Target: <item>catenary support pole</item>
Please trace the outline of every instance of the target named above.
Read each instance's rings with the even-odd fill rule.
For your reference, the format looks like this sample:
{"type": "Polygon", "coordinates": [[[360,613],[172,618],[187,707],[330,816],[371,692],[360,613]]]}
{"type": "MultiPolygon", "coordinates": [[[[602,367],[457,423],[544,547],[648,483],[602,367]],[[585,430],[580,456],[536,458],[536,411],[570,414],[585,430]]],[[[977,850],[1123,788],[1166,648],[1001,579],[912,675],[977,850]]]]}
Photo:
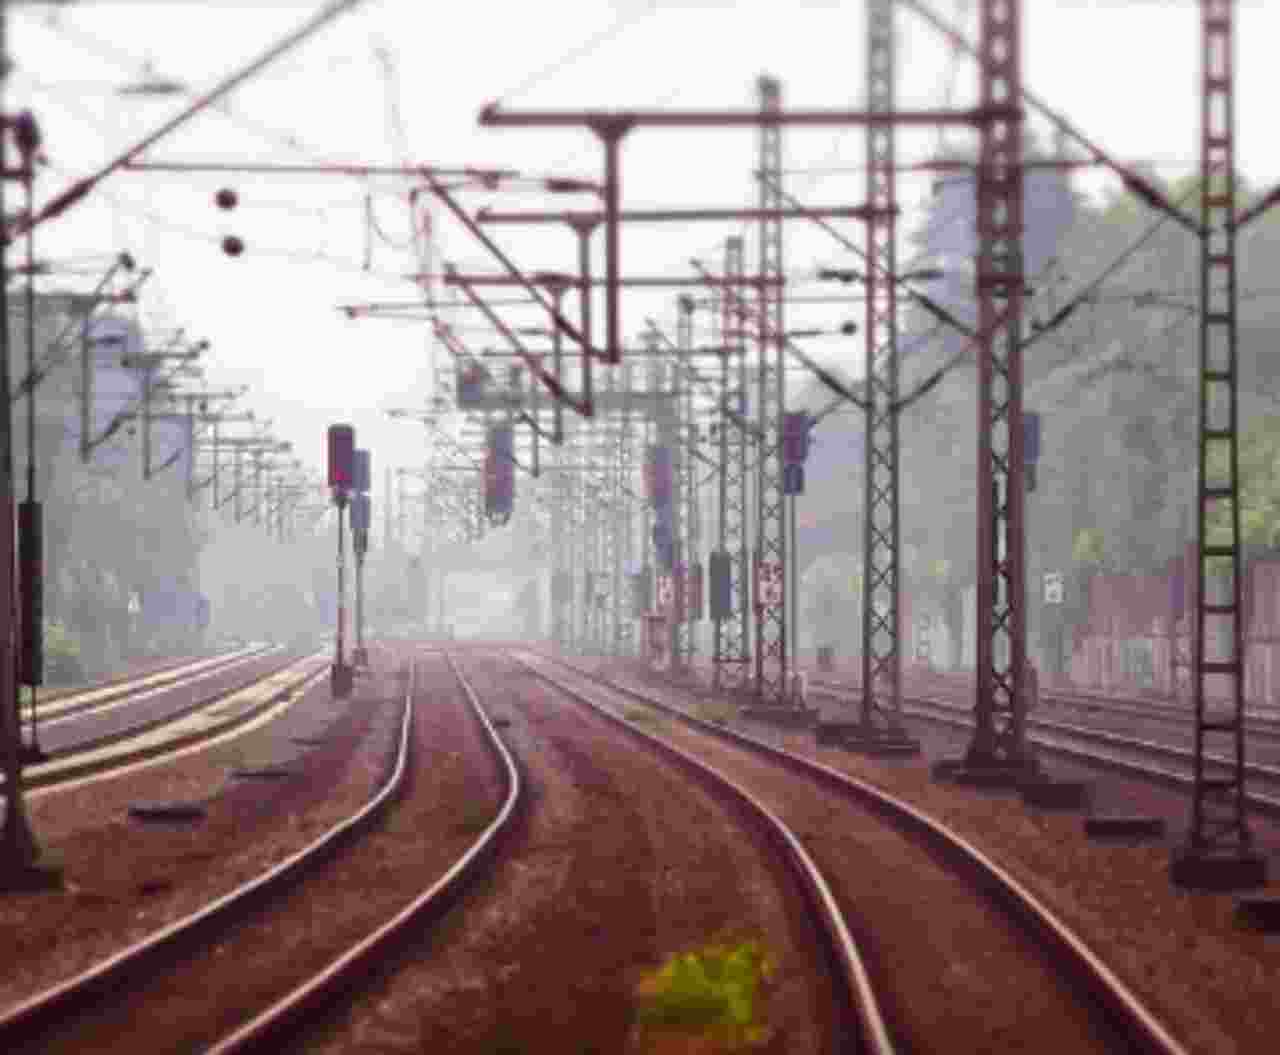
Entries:
{"type": "MultiPolygon", "coordinates": [[[[7,282],[0,282],[0,606],[0,742],[5,783],[5,811],[0,838],[0,883],[20,885],[33,875],[40,851],[28,820],[23,790],[17,684],[16,595],[14,577],[15,551],[9,311],[7,282]]],[[[5,217],[3,173],[7,164],[7,130],[0,126],[0,217],[5,217]]],[[[6,5],[0,3],[0,57],[8,54],[6,5]]],[[[0,70],[0,115],[3,111],[5,95],[3,88],[9,72],[6,62],[0,70]]],[[[0,238],[0,272],[4,271],[7,242],[0,238]]]]}
{"type": "MultiPolygon", "coordinates": [[[[761,439],[757,460],[757,526],[755,544],[754,590],[756,618],[756,691],[763,706],[782,706],[788,702],[787,577],[787,526],[783,488],[781,429],[786,400],[785,386],[783,289],[777,282],[784,274],[782,220],[768,217],[759,224],[759,357],[757,423],[761,439]]],[[[782,153],[781,124],[764,122],[759,129],[758,198],[761,209],[781,209],[782,153]]],[[[776,79],[764,75],[757,81],[762,112],[773,115],[781,111],[781,85],[776,79]]]]}
{"type": "MultiPolygon", "coordinates": [[[[911,750],[919,748],[904,732],[901,713],[902,622],[901,618],[898,377],[896,173],[896,138],[893,124],[867,125],[866,195],[874,209],[866,224],[866,261],[864,334],[866,391],[865,430],[862,627],[862,694],[856,741],[848,745],[873,750],[911,750]]],[[[896,104],[896,47],[894,35],[893,0],[867,0],[867,108],[871,112],[892,113],[896,104]]]]}
{"type": "MultiPolygon", "coordinates": [[[[967,768],[1008,773],[1011,780],[1022,780],[1036,768],[1025,735],[1025,586],[1024,579],[1022,357],[1020,342],[1024,286],[1022,244],[1023,222],[1023,149],[1022,116],[995,115],[982,124],[977,182],[977,228],[979,249],[976,272],[979,340],[977,582],[975,728],[964,759],[967,768]]],[[[980,100],[984,106],[1018,98],[1021,90],[1021,0],[980,0],[981,39],[980,100]]]]}
{"type": "Polygon", "coordinates": [[[1171,878],[1180,885],[1213,889],[1259,886],[1266,882],[1266,861],[1253,847],[1245,795],[1245,619],[1240,525],[1237,288],[1233,1],[1201,0],[1200,325],[1196,545],[1193,600],[1194,783],[1188,841],[1172,855],[1171,878]]]}

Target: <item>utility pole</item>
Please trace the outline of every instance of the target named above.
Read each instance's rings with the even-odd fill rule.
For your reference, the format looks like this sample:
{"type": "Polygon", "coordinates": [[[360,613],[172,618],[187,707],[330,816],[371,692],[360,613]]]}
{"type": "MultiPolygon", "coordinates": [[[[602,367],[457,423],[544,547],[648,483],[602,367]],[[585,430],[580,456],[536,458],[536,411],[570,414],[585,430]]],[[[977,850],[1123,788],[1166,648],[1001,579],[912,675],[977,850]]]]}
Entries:
{"type": "MultiPolygon", "coordinates": [[[[908,736],[902,724],[900,687],[901,663],[899,446],[896,215],[896,132],[892,122],[866,127],[867,160],[866,195],[874,210],[866,223],[866,254],[864,339],[866,376],[862,622],[862,700],[857,728],[846,732],[841,741],[850,748],[874,753],[915,754],[920,744],[908,736]]],[[[896,78],[896,45],[894,37],[893,0],[867,0],[867,107],[870,112],[890,114],[895,110],[896,78]]]]}
{"type": "MultiPolygon", "coordinates": [[[[747,432],[738,425],[746,417],[748,372],[744,333],[747,320],[738,299],[727,286],[720,295],[721,337],[718,422],[719,458],[718,481],[718,548],[717,569],[712,589],[723,609],[714,623],[714,683],[717,690],[738,691],[746,685],[749,679],[751,616],[747,470],[746,466],[747,432]]],[[[741,278],[744,266],[744,250],[742,237],[731,237],[725,242],[724,271],[726,279],[741,278]]]]}
{"type": "Polygon", "coordinates": [[[934,771],[963,780],[972,774],[988,782],[1002,778],[1018,785],[1035,775],[1038,768],[1026,738],[1023,427],[1021,330],[1024,281],[1022,247],[1024,197],[1022,113],[998,113],[990,109],[1021,96],[1021,1],[980,0],[980,105],[992,115],[981,124],[977,192],[978,253],[976,275],[979,346],[978,357],[977,571],[975,728],[963,760],[938,763],[934,771]]]}
{"type": "MultiPolygon", "coordinates": [[[[788,680],[787,601],[787,530],[783,486],[781,431],[786,402],[784,348],[784,291],[776,281],[784,275],[782,219],[766,216],[759,221],[759,346],[757,421],[760,439],[757,461],[755,564],[754,575],[756,623],[756,690],[761,706],[776,708],[792,703],[788,680]]],[[[782,150],[781,125],[767,120],[759,128],[758,181],[760,210],[781,210],[782,150]]],[[[776,79],[762,75],[757,82],[762,113],[775,114],[781,111],[781,85],[776,79]]]]}
{"type": "Polygon", "coordinates": [[[1264,885],[1268,864],[1253,846],[1245,798],[1245,618],[1239,503],[1237,258],[1238,227],[1257,215],[1236,216],[1233,0],[1201,0],[1200,289],[1200,328],[1197,493],[1196,505],[1197,547],[1193,599],[1194,782],[1188,843],[1174,851],[1170,878],[1182,886],[1220,890],[1264,885]],[[1227,504],[1227,531],[1210,525],[1227,504]],[[1210,746],[1220,749],[1217,759],[1210,756],[1210,746]]]}
{"type": "MultiPolygon", "coordinates": [[[[11,888],[56,885],[60,882],[60,872],[40,865],[40,849],[28,820],[23,792],[20,717],[18,712],[15,583],[14,494],[9,312],[7,281],[0,281],[0,606],[0,735],[0,748],[5,779],[5,810],[0,839],[0,885],[11,888]]],[[[0,64],[0,225],[7,227],[4,192],[7,169],[8,133],[12,123],[4,111],[5,85],[9,71],[7,60],[0,64]]],[[[0,2],[0,59],[8,56],[7,5],[0,2]]],[[[0,275],[5,271],[8,237],[0,238],[0,275]]]]}
{"type": "Polygon", "coordinates": [[[693,456],[695,427],[692,411],[692,385],[684,375],[692,363],[694,302],[692,296],[682,295],[677,299],[677,343],[672,369],[672,406],[676,433],[673,448],[675,493],[672,506],[680,511],[672,532],[676,541],[676,562],[673,580],[673,621],[677,650],[673,652],[673,667],[682,670],[691,668],[695,653],[695,627],[689,602],[696,554],[693,537],[694,510],[693,505],[693,489],[695,469],[693,456]]]}

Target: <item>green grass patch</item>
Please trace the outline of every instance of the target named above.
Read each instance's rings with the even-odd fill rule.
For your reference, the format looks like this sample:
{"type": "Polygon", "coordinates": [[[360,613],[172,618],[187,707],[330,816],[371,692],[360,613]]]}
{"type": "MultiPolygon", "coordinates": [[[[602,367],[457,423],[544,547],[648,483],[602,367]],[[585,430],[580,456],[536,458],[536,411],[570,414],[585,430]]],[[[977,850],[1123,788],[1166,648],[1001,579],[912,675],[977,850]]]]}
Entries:
{"type": "Polygon", "coordinates": [[[763,983],[772,975],[773,964],[762,944],[754,939],[733,943],[716,943],[677,954],[641,982],[636,991],[636,1021],[644,1034],[676,1031],[707,1036],[729,1051],[745,1050],[769,1040],[770,1031],[762,1018],[759,997],[763,983]]]}
{"type": "Polygon", "coordinates": [[[461,806],[452,827],[455,832],[471,835],[480,833],[492,822],[494,818],[490,811],[480,803],[473,800],[467,800],[461,806]]]}
{"type": "Polygon", "coordinates": [[[622,712],[622,717],[630,722],[638,724],[655,724],[659,719],[659,715],[651,709],[643,706],[628,706],[622,712]]]}
{"type": "Polygon", "coordinates": [[[734,705],[726,701],[703,701],[695,704],[692,709],[693,715],[704,721],[720,725],[728,725],[735,716],[736,712],[734,705]]]}

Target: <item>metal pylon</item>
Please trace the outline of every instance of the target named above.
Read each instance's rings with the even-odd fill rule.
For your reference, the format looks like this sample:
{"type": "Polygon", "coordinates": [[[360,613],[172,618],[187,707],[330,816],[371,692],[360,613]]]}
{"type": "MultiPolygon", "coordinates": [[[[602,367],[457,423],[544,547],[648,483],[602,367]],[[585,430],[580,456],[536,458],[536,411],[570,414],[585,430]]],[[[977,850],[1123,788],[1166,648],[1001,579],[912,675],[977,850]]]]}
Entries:
{"type": "MultiPolygon", "coordinates": [[[[757,461],[757,525],[754,574],[756,625],[756,689],[762,704],[779,706],[788,702],[788,644],[786,630],[787,525],[783,487],[781,432],[785,401],[783,286],[771,282],[784,276],[782,219],[761,219],[759,229],[760,324],[757,421],[761,441],[757,461]]],[[[782,189],[782,142],[781,125],[765,123],[760,130],[758,175],[760,208],[780,210],[785,207],[782,189]]],[[[775,113],[781,110],[781,86],[775,78],[761,76],[758,85],[762,112],[775,113]]]]}
{"type": "MultiPolygon", "coordinates": [[[[901,667],[899,479],[898,384],[896,276],[896,224],[895,131],[893,123],[867,125],[867,204],[877,210],[866,220],[865,376],[867,380],[865,419],[864,549],[861,732],[864,737],[902,734],[900,685],[901,667]]],[[[896,65],[892,0],[868,0],[867,111],[891,114],[894,110],[896,65]]]]}
{"type": "Polygon", "coordinates": [[[571,474],[555,470],[567,465],[569,460],[566,448],[562,445],[556,449],[551,482],[552,496],[550,510],[551,529],[552,575],[551,595],[553,638],[559,649],[567,651],[572,647],[572,606],[571,602],[572,582],[570,571],[572,564],[570,530],[570,505],[571,493],[569,489],[571,474]]]}
{"type": "MultiPolygon", "coordinates": [[[[720,551],[730,556],[730,617],[714,623],[715,688],[734,691],[744,685],[748,679],[750,630],[750,584],[747,508],[746,432],[724,412],[726,408],[744,420],[747,408],[747,375],[744,312],[728,286],[721,296],[721,336],[719,442],[718,544],[720,551]]],[[[733,236],[726,241],[724,267],[726,278],[741,278],[744,266],[743,239],[733,236]]]]}
{"type": "MultiPolygon", "coordinates": [[[[981,127],[977,191],[978,254],[976,284],[979,329],[978,540],[975,730],[964,759],[969,766],[1022,771],[1032,764],[1025,736],[1025,648],[1022,377],[1020,339],[1024,282],[1022,252],[1023,215],[1022,116],[988,118],[981,127]]],[[[987,108],[1021,98],[1020,0],[980,0],[980,105],[987,108]]]]}
{"type": "Polygon", "coordinates": [[[1196,521],[1198,554],[1194,580],[1193,687],[1195,706],[1194,782],[1191,823],[1186,849],[1175,859],[1173,879],[1194,885],[1233,886],[1265,882],[1265,862],[1253,853],[1245,801],[1244,640],[1239,510],[1236,233],[1235,218],[1233,25],[1231,0],[1201,0],[1202,86],[1199,405],[1196,521]],[[1206,875],[1202,867],[1225,862],[1229,870],[1214,876],[1206,875]],[[1211,521],[1225,511],[1227,525],[1211,528],[1211,521]]]}
{"type": "Polygon", "coordinates": [[[629,600],[622,586],[622,572],[631,568],[634,560],[633,529],[635,483],[633,477],[634,456],[631,422],[630,398],[634,373],[632,364],[626,363],[621,368],[624,399],[615,441],[615,499],[614,520],[617,545],[614,561],[615,577],[613,648],[615,656],[633,655],[634,651],[634,621],[630,618],[628,610],[629,600]]]}
{"type": "Polygon", "coordinates": [[[655,374],[656,389],[660,394],[654,404],[657,417],[657,442],[670,450],[673,488],[671,507],[673,550],[672,567],[668,573],[658,569],[658,574],[669,574],[673,585],[671,601],[666,610],[670,664],[673,670],[683,669],[687,659],[685,624],[680,617],[679,570],[685,559],[682,494],[683,472],[687,460],[681,441],[681,394],[683,382],[678,362],[659,360],[655,374]]]}
{"type": "Polygon", "coordinates": [[[683,668],[691,666],[696,650],[695,628],[687,602],[690,578],[697,551],[694,542],[694,486],[695,470],[691,433],[694,427],[692,411],[693,387],[684,371],[692,362],[694,301],[692,297],[682,296],[678,300],[676,361],[672,363],[673,395],[672,401],[675,418],[675,442],[672,447],[675,466],[676,503],[679,507],[675,582],[676,586],[675,615],[678,645],[677,666],[683,668]]]}

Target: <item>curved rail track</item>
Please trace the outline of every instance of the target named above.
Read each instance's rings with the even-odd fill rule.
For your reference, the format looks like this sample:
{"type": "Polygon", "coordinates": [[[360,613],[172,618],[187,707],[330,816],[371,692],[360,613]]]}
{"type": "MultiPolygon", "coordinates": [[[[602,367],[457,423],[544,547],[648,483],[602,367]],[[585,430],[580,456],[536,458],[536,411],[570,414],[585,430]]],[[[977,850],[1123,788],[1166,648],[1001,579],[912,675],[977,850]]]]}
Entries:
{"type": "Polygon", "coordinates": [[[112,773],[140,762],[156,759],[232,733],[309,688],[328,669],[318,656],[271,659],[272,649],[168,681],[158,687],[147,686],[135,695],[122,690],[109,701],[96,701],[45,731],[47,761],[24,769],[24,786],[33,789],[46,789],[112,773]],[[193,697],[185,691],[207,679],[218,679],[214,687],[193,697]],[[241,662],[256,668],[248,676],[229,679],[227,675],[241,662]]]}
{"type": "MultiPolygon", "coordinates": [[[[1039,702],[1042,708],[1056,708],[1083,712],[1093,719],[1132,719],[1189,731],[1192,720],[1192,704],[1188,701],[1173,701],[1166,697],[1111,696],[1098,692],[1074,691],[1053,688],[1040,690],[1039,702]]],[[[950,698],[963,697],[972,698],[972,680],[943,674],[936,674],[929,678],[904,678],[904,686],[913,697],[930,698],[940,694],[950,698]]],[[[1245,709],[1246,726],[1250,738],[1280,746],[1280,718],[1273,713],[1254,707],[1245,709]]],[[[861,692],[857,684],[810,676],[809,684],[843,692],[861,692]]]]}
{"type": "MultiPolygon", "coordinates": [[[[337,995],[359,988],[370,966],[403,929],[440,915],[468,886],[488,873],[480,866],[522,800],[523,789],[518,766],[487,719],[474,689],[449,654],[445,655],[476,713],[481,716],[507,771],[508,793],[499,815],[465,855],[441,879],[391,921],[350,950],[325,970],[209,1050],[211,1055],[275,1051],[309,1015],[337,995]]],[[[856,1047],[840,1048],[889,1055],[894,1051],[857,952],[828,889],[798,839],[743,790],[725,780],[704,764],[603,710],[603,716],[645,740],[647,745],[673,760],[702,783],[712,782],[722,793],[726,785],[778,845],[808,889],[810,906],[825,923],[839,972],[847,984],[851,1003],[856,1005],[860,1039],[856,1047]]],[[[593,704],[568,688],[567,694],[596,709],[593,704]]]]}
{"type": "Polygon", "coordinates": [[[1085,1006],[1099,1009],[1109,1031],[1117,1038],[1109,1050],[1180,1055],[1186,1050],[1105,963],[1064,923],[1025,887],[967,840],[905,802],[877,788],[818,763],[741,733],[700,719],[651,694],[582,669],[560,657],[540,656],[540,660],[553,662],[593,685],[605,687],[622,698],[652,707],[685,726],[773,762],[810,782],[838,792],[847,802],[874,813],[922,845],[991,902],[1035,944],[1056,975],[1071,982],[1068,991],[1085,1006]]]}
{"type": "Polygon", "coordinates": [[[745,787],[702,760],[620,716],[578,688],[551,676],[544,670],[517,655],[516,660],[550,686],[603,717],[673,763],[694,780],[718,796],[733,800],[737,821],[751,829],[785,862],[790,878],[804,902],[831,973],[839,1004],[834,1013],[839,1032],[832,1050],[865,1052],[871,1055],[893,1055],[896,1049],[881,1003],[851,929],[828,882],[797,833],[745,787]]]}
{"type": "MultiPolygon", "coordinates": [[[[1193,788],[1193,752],[1183,747],[1066,722],[1029,715],[1026,722],[1030,742],[1047,754],[1183,790],[1193,788]]],[[[906,716],[954,728],[972,728],[969,705],[928,696],[903,694],[903,712],[906,716]]],[[[1250,808],[1271,816],[1280,816],[1280,767],[1254,762],[1245,762],[1244,773],[1254,787],[1246,791],[1246,800],[1250,808]]],[[[848,705],[856,701],[851,690],[835,691],[825,683],[810,681],[810,692],[848,705]]],[[[1227,759],[1216,759],[1225,766],[1227,759]]]]}
{"type": "Polygon", "coordinates": [[[223,650],[200,658],[184,657],[167,659],[146,667],[88,684],[40,688],[37,703],[37,713],[47,708],[54,709],[56,705],[72,702],[76,699],[98,695],[109,695],[116,689],[126,693],[144,684],[158,684],[170,677],[181,677],[183,673],[226,662],[264,650],[269,646],[260,643],[223,650]]]}
{"type": "MultiPolygon", "coordinates": [[[[181,967],[182,961],[217,942],[233,944],[239,932],[274,900],[295,890],[336,855],[350,849],[376,825],[404,792],[410,765],[415,671],[408,671],[394,759],[379,790],[357,813],[330,828],[298,852],[192,914],[179,919],[85,971],[27,999],[0,1015],[0,1051],[36,1051],[52,1044],[74,1050],[96,1050],[94,1038],[81,1032],[97,1007],[127,999],[144,984],[181,967]]],[[[505,771],[506,797],[498,815],[446,873],[392,918],[268,1008],[203,1049],[212,1052],[279,1051],[283,1037],[301,1027],[312,1011],[367,984],[368,970],[413,925],[444,911],[465,885],[482,873],[485,861],[509,825],[523,794],[518,768],[481,709],[467,681],[454,670],[505,771]]]]}

